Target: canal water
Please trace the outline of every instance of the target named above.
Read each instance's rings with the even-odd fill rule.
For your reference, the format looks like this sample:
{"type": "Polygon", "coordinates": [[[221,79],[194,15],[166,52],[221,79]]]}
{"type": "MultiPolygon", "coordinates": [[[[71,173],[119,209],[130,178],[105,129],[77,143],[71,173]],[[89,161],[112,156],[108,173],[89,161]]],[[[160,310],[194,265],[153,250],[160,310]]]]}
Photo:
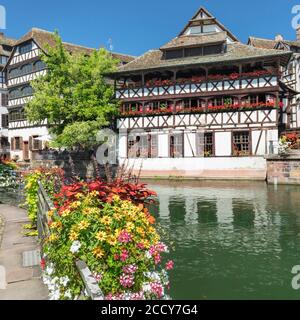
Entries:
{"type": "Polygon", "coordinates": [[[175,268],[171,276],[172,282],[171,297],[175,299],[300,299],[300,291],[293,290],[291,282],[294,276],[291,272],[293,267],[300,264],[300,186],[268,186],[264,183],[238,182],[188,182],[148,182],[149,187],[157,192],[159,197],[159,204],[151,209],[156,216],[164,231],[164,238],[172,243],[175,251],[171,252],[171,257],[175,262],[175,268]]]}

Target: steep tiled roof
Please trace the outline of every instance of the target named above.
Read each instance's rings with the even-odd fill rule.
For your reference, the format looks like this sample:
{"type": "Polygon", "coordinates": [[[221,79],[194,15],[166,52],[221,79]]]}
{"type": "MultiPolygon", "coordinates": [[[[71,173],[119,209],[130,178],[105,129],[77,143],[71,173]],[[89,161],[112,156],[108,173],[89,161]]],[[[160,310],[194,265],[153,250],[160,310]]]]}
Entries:
{"type": "Polygon", "coordinates": [[[16,40],[7,37],[2,33],[0,33],[0,54],[2,55],[9,56],[11,52],[13,46],[15,45],[16,41],[16,40]],[[9,49],[11,50],[6,50],[8,49],[3,47],[3,46],[11,48],[9,49]]]}
{"type": "Polygon", "coordinates": [[[160,50],[151,50],[147,52],[133,61],[119,68],[117,73],[126,73],[136,71],[143,71],[153,69],[199,65],[222,63],[238,62],[239,61],[270,57],[271,58],[279,57],[282,64],[286,64],[291,57],[292,53],[271,49],[265,49],[253,47],[236,42],[237,43],[228,44],[226,53],[222,54],[211,55],[174,59],[169,59],[167,60],[163,58],[163,52],[160,50]]]}
{"type": "Polygon", "coordinates": [[[175,48],[188,47],[206,44],[211,44],[216,43],[225,42],[227,37],[227,33],[225,32],[221,32],[217,33],[208,34],[194,35],[185,35],[178,37],[177,37],[161,47],[162,50],[167,49],[175,48]]]}

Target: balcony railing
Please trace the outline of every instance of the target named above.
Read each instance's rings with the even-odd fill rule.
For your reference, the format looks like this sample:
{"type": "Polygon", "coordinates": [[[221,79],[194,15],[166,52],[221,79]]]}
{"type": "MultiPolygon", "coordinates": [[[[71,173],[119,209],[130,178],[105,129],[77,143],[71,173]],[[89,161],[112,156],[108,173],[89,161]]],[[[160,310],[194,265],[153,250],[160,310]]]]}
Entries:
{"type": "Polygon", "coordinates": [[[171,81],[162,81],[154,83],[153,85],[140,87],[126,88],[116,90],[116,98],[125,100],[147,98],[164,96],[183,95],[189,95],[203,93],[213,93],[225,91],[231,91],[255,89],[266,88],[270,88],[278,86],[278,75],[272,74],[264,74],[266,75],[252,76],[247,77],[243,76],[234,78],[233,77],[225,79],[202,79],[189,79],[188,82],[178,82],[174,83],[171,81]]]}
{"type": "Polygon", "coordinates": [[[165,108],[158,110],[154,110],[130,111],[121,113],[121,117],[134,117],[138,116],[157,115],[177,114],[198,113],[211,113],[215,112],[238,111],[249,111],[268,108],[270,109],[283,108],[283,102],[278,103],[274,102],[267,102],[265,103],[259,103],[249,104],[251,103],[243,104],[231,104],[219,106],[213,106],[193,108],[187,108],[189,109],[171,107],[169,108],[165,108]]]}

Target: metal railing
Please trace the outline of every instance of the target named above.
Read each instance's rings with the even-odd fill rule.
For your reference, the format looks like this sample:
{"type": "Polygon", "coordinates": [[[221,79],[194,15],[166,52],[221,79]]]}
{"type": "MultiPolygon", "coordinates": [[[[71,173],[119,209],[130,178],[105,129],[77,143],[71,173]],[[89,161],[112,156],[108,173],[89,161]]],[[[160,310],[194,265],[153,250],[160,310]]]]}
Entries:
{"type": "MultiPolygon", "coordinates": [[[[54,205],[50,199],[42,184],[39,181],[38,198],[38,209],[37,220],[38,236],[41,242],[42,243],[50,234],[49,223],[48,212],[54,209],[54,205]]],[[[92,273],[84,261],[78,260],[76,264],[79,274],[80,274],[85,286],[85,290],[89,297],[93,300],[104,300],[104,296],[99,287],[97,282],[92,273]]]]}

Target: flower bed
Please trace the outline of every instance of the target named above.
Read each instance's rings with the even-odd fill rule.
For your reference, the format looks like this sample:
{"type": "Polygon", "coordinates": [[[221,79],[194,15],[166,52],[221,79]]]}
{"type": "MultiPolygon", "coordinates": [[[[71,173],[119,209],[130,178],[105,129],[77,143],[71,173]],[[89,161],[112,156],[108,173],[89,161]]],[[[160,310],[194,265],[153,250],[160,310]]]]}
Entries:
{"type": "Polygon", "coordinates": [[[18,182],[17,175],[15,170],[17,169],[17,165],[11,162],[8,162],[0,161],[0,188],[13,189],[17,187],[18,186],[18,182]]]}
{"type": "Polygon", "coordinates": [[[132,184],[119,181],[108,183],[100,181],[96,181],[89,183],[81,182],[62,187],[60,192],[52,197],[56,208],[48,213],[50,234],[43,242],[44,257],[41,264],[44,270],[43,280],[48,286],[51,300],[70,300],[82,298],[88,298],[85,289],[85,285],[76,266],[76,261],[83,261],[91,271],[105,299],[112,300],[168,299],[167,290],[169,283],[168,270],[173,269],[173,262],[165,260],[164,255],[169,252],[167,246],[162,242],[154,226],[155,220],[146,208],[146,204],[152,203],[155,193],[146,189],[145,185],[132,184]]]}

